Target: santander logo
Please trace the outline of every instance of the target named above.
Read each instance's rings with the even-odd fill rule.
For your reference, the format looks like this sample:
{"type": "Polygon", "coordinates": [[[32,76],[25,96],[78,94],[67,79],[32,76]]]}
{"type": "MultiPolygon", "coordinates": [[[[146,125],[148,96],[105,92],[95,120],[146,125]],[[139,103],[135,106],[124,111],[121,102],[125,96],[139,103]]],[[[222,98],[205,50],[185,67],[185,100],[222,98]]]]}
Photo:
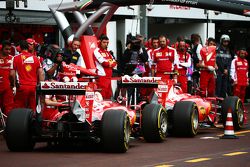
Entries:
{"type": "Polygon", "coordinates": [[[131,76],[126,75],[122,77],[122,83],[141,83],[145,84],[149,83],[147,84],[158,83],[160,80],[161,82],[161,77],[140,77],[137,75],[131,77],[131,76]]]}
{"type": "Polygon", "coordinates": [[[71,90],[79,90],[86,89],[86,85],[88,85],[88,83],[86,82],[41,82],[41,89],[44,90],[52,90],[50,89],[56,90],[60,90],[64,89],[71,90]]]}

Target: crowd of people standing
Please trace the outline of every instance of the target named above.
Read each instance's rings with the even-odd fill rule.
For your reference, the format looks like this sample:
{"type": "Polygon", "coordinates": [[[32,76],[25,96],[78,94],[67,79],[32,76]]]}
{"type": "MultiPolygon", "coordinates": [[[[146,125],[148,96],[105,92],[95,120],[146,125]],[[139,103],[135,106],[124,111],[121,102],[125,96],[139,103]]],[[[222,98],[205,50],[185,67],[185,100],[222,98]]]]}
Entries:
{"type": "Polygon", "coordinates": [[[166,73],[173,72],[177,73],[176,83],[179,83],[184,93],[192,93],[192,88],[197,85],[196,89],[199,89],[199,95],[205,97],[209,96],[211,97],[215,96],[224,98],[227,96],[234,95],[239,96],[242,100],[244,102],[246,92],[246,88],[249,84],[249,78],[248,73],[249,67],[246,58],[248,54],[245,48],[241,47],[234,51],[230,49],[230,37],[225,34],[222,35],[218,44],[214,38],[208,38],[204,47],[201,43],[201,37],[197,34],[192,34],[190,41],[181,37],[178,37],[176,42],[171,45],[167,37],[163,35],[151,38],[145,43],[141,42],[141,35],[128,39],[127,47],[120,60],[121,74],[128,74],[126,75],[139,74],[142,76],[158,76],[165,80],[169,79],[170,75],[166,75],[166,73]],[[132,64],[136,64],[132,70],[127,70],[132,64]],[[142,51],[146,49],[147,55],[142,56],[142,51]],[[135,49],[138,56],[134,62],[135,49]],[[138,64],[140,64],[142,70],[137,70],[138,64]]]}
{"type": "MultiPolygon", "coordinates": [[[[106,35],[102,35],[99,40],[98,45],[93,54],[93,58],[96,66],[96,72],[99,77],[97,80],[97,86],[102,90],[101,93],[106,100],[112,97],[111,83],[113,70],[117,65],[121,68],[120,75],[138,75],[144,77],[161,77],[163,81],[170,79],[170,75],[166,75],[166,73],[173,73],[177,74],[173,79],[179,84],[184,93],[192,93],[193,84],[199,85],[199,92],[202,97],[210,96],[225,97],[229,95],[235,95],[240,97],[244,103],[244,99],[247,85],[249,85],[249,78],[248,73],[249,67],[246,58],[248,54],[245,48],[240,48],[235,52],[229,49],[230,37],[225,34],[221,36],[219,45],[214,38],[208,38],[204,47],[201,43],[201,37],[197,34],[193,34],[189,41],[179,36],[175,43],[171,46],[169,39],[164,35],[156,36],[151,38],[145,43],[143,35],[128,36],[125,50],[123,54],[118,56],[120,61],[116,61],[112,53],[108,49],[109,39],[106,35]]],[[[0,51],[0,107],[7,115],[12,108],[30,108],[35,111],[36,107],[35,94],[36,90],[36,86],[40,81],[49,80],[58,80],[58,73],[63,71],[62,63],[71,64],[82,66],[83,62],[83,58],[77,50],[80,48],[81,42],[78,38],[74,39],[68,47],[63,50],[56,44],[50,44],[44,50],[40,47],[40,52],[35,51],[36,45],[36,41],[30,38],[20,42],[19,49],[13,51],[13,45],[8,41],[3,41],[0,51]]]]}

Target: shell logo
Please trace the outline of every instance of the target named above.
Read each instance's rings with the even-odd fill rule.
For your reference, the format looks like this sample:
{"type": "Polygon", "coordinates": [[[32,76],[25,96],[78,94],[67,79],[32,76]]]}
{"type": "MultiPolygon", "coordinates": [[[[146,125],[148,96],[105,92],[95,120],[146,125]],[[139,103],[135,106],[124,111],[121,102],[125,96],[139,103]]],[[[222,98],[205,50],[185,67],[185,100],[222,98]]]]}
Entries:
{"type": "Polygon", "coordinates": [[[30,72],[32,69],[31,65],[26,65],[25,68],[27,72],[30,72]]]}

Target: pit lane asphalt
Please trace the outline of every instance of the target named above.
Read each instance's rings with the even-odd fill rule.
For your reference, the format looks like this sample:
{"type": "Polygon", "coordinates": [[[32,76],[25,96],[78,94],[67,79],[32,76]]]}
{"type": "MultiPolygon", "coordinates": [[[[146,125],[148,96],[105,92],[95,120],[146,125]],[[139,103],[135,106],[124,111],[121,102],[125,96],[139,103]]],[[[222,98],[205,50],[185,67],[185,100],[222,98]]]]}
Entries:
{"type": "MultiPolygon", "coordinates": [[[[6,167],[11,166],[16,167],[23,166],[27,167],[32,166],[40,167],[49,166],[57,166],[64,167],[69,166],[73,167],[84,166],[103,166],[108,167],[127,166],[131,167],[132,166],[138,167],[143,166],[155,166],[159,167],[176,166],[184,167],[195,166],[238,166],[245,167],[250,166],[250,121],[248,121],[248,125],[242,131],[235,133],[239,135],[239,139],[219,139],[219,136],[223,134],[224,131],[222,127],[205,129],[207,128],[200,129],[198,135],[193,138],[185,138],[169,137],[162,143],[147,143],[139,139],[133,139],[130,143],[130,147],[127,153],[122,154],[104,153],[97,147],[91,145],[64,147],[49,147],[45,144],[37,144],[33,152],[9,152],[6,146],[4,139],[0,135],[0,167],[6,167]]],[[[250,113],[250,104],[245,105],[250,113]]],[[[248,118],[250,118],[250,114],[248,114],[248,118]]]]}

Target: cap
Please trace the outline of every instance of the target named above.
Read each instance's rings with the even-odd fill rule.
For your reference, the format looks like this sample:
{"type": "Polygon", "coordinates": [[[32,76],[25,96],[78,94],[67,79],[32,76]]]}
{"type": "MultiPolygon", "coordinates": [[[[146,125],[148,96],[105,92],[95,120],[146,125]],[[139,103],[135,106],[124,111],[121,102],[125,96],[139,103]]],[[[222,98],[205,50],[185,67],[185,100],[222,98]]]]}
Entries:
{"type": "Polygon", "coordinates": [[[34,39],[30,38],[26,39],[26,42],[30,44],[35,44],[36,43],[34,39]]]}
{"type": "Polygon", "coordinates": [[[229,35],[223,34],[220,39],[221,42],[226,41],[230,41],[230,39],[229,35]]]}
{"type": "Polygon", "coordinates": [[[238,52],[239,51],[241,50],[246,51],[246,48],[245,47],[242,47],[238,48],[238,52]]]}

